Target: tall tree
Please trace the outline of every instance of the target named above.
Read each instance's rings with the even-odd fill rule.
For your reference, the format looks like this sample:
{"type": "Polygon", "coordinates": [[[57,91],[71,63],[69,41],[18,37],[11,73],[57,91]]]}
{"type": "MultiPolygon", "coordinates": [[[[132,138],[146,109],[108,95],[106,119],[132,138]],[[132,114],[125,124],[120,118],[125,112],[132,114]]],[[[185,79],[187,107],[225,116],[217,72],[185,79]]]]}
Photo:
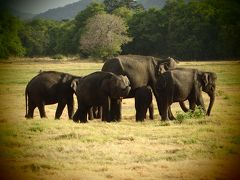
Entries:
{"type": "Polygon", "coordinates": [[[73,37],[70,37],[72,45],[71,44],[72,50],[70,50],[74,53],[79,53],[79,40],[89,18],[90,18],[98,14],[101,14],[106,12],[105,7],[105,5],[101,3],[94,3],[96,2],[92,3],[84,10],[78,13],[74,20],[74,24],[71,35],[69,35],[73,37]]]}
{"type": "Polygon", "coordinates": [[[89,55],[99,57],[107,57],[116,55],[120,53],[121,51],[121,45],[126,43],[130,41],[130,38],[126,35],[127,31],[127,27],[124,22],[120,17],[114,15],[104,14],[99,14],[89,19],[85,28],[85,30],[80,40],[80,47],[82,51],[89,55]]]}

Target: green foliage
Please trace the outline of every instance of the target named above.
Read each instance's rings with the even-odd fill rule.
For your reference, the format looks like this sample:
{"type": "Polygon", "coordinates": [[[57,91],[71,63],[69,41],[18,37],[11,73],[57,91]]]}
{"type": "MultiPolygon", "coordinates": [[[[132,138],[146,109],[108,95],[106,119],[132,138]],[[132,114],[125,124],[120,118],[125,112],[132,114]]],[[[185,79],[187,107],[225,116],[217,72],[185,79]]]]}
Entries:
{"type": "Polygon", "coordinates": [[[121,52],[121,46],[131,40],[130,39],[126,34],[127,32],[127,28],[123,20],[119,17],[114,15],[106,14],[99,14],[95,16],[91,18],[90,18],[86,26],[86,28],[80,39],[80,48],[85,54],[96,57],[100,57],[102,58],[116,55],[121,52]]]}
{"type": "Polygon", "coordinates": [[[107,11],[111,13],[112,12],[117,9],[121,7],[125,7],[129,9],[144,9],[143,5],[138,3],[137,1],[131,0],[104,0],[103,4],[104,3],[105,4],[107,11]]]}
{"type": "Polygon", "coordinates": [[[129,44],[125,47],[125,52],[130,53],[150,54],[170,56],[174,56],[183,59],[210,59],[225,58],[240,57],[240,50],[238,44],[240,37],[239,33],[240,21],[236,18],[240,16],[240,6],[238,2],[222,0],[218,1],[214,0],[194,1],[190,2],[187,4],[180,0],[167,1],[167,2],[163,9],[151,9],[135,14],[129,24],[129,29],[130,35],[134,37],[134,41],[129,44]]]}
{"type": "Polygon", "coordinates": [[[19,30],[22,28],[22,23],[16,18],[8,13],[7,11],[1,10],[0,13],[0,20],[1,18],[0,25],[0,58],[7,58],[10,56],[23,56],[25,52],[25,50],[21,43],[21,42],[18,35],[19,30]]]}
{"type": "Polygon", "coordinates": [[[206,116],[204,111],[203,110],[200,106],[197,106],[195,110],[196,111],[189,110],[188,112],[184,113],[183,113],[179,111],[177,111],[176,116],[176,121],[180,123],[182,123],[184,120],[189,119],[198,119],[205,118],[205,116],[206,116]]]}
{"type": "Polygon", "coordinates": [[[124,22],[129,22],[133,16],[134,12],[134,11],[125,7],[120,7],[116,9],[112,12],[112,14],[120,17],[124,19],[126,21],[124,22]]]}
{"type": "Polygon", "coordinates": [[[24,28],[20,35],[22,40],[23,45],[26,47],[28,57],[29,56],[43,56],[48,55],[49,49],[48,49],[51,42],[49,41],[51,40],[50,35],[50,30],[55,28],[58,24],[57,22],[49,20],[37,19],[26,23],[24,28]]]}

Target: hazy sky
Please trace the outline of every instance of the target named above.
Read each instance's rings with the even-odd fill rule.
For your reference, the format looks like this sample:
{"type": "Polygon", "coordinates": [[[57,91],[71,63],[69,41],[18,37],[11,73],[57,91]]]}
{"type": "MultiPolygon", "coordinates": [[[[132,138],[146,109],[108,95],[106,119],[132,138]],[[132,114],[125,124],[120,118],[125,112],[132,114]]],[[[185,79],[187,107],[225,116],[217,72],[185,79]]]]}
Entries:
{"type": "Polygon", "coordinates": [[[80,0],[6,0],[7,4],[12,8],[22,12],[32,13],[35,14],[43,12],[53,8],[60,7],[64,6],[64,5],[79,1],[80,0]]]}

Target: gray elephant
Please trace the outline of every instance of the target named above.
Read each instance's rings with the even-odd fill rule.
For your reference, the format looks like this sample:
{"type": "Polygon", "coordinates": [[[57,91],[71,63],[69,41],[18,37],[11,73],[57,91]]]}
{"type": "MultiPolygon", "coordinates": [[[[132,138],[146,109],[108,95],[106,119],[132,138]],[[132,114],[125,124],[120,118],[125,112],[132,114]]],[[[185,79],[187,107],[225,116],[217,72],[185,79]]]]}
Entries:
{"type": "Polygon", "coordinates": [[[216,81],[217,77],[215,73],[211,72],[205,72],[199,71],[195,69],[190,69],[179,68],[170,70],[162,74],[158,77],[156,88],[157,88],[158,98],[161,103],[160,108],[162,120],[169,120],[168,112],[172,103],[177,102],[182,102],[188,100],[190,105],[190,109],[194,110],[195,105],[201,106],[205,112],[206,111],[202,95],[202,89],[207,92],[210,98],[210,101],[207,112],[207,115],[210,115],[211,110],[215,99],[215,95],[216,81]]]}
{"type": "Polygon", "coordinates": [[[30,81],[27,85],[25,91],[26,110],[26,114],[25,117],[28,118],[33,118],[34,110],[37,106],[38,107],[40,114],[41,118],[45,118],[46,114],[44,106],[47,105],[58,103],[57,109],[55,115],[55,119],[59,119],[62,114],[64,108],[67,104],[68,111],[68,115],[69,119],[72,119],[74,109],[74,105],[73,94],[74,92],[71,86],[72,81],[76,78],[82,78],[80,77],[74,76],[69,74],[60,72],[52,71],[44,71],[42,72],[41,72],[31,80],[30,81]]]}
{"type": "Polygon", "coordinates": [[[147,110],[149,109],[149,115],[150,119],[154,120],[154,109],[152,101],[152,92],[151,87],[147,86],[144,86],[136,89],[135,97],[135,101],[136,117],[136,121],[143,121],[146,117],[147,110]]]}
{"type": "Polygon", "coordinates": [[[112,73],[108,72],[95,72],[88,75],[79,79],[80,80],[74,80],[71,85],[76,93],[78,102],[78,108],[73,117],[74,122],[78,122],[79,120],[83,123],[87,122],[87,113],[92,106],[102,106],[102,120],[109,122],[113,120],[114,115],[111,109],[111,99],[116,99],[117,100],[128,95],[131,89],[130,87],[130,83],[127,77],[122,75],[118,76],[112,73]]]}
{"type": "MultiPolygon", "coordinates": [[[[152,89],[155,96],[155,98],[157,94],[155,86],[157,80],[156,76],[160,74],[166,71],[166,70],[175,68],[177,61],[171,58],[161,59],[155,58],[150,56],[130,55],[123,55],[112,59],[107,60],[104,64],[102,68],[102,71],[108,72],[112,72],[118,75],[126,75],[128,78],[130,82],[131,86],[131,90],[127,98],[131,98],[135,97],[135,93],[137,88],[145,86],[150,86],[152,89]]],[[[119,121],[121,118],[121,102],[119,101],[112,101],[112,105],[115,112],[115,117],[113,118],[119,121]]],[[[159,110],[160,101],[159,103],[158,98],[156,98],[158,107],[159,110]]]]}

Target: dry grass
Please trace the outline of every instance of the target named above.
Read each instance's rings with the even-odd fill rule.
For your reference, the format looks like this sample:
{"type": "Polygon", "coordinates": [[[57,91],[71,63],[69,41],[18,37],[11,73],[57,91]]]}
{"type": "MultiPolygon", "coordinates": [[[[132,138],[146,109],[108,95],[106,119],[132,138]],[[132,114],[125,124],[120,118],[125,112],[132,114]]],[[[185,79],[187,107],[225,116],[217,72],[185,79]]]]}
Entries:
{"type": "MultiPolygon", "coordinates": [[[[240,79],[238,73],[240,66],[240,62],[188,62],[180,63],[180,66],[196,68],[217,73],[218,77],[217,97],[212,116],[200,119],[191,119],[185,120],[180,124],[175,121],[168,123],[160,122],[157,110],[155,105],[155,121],[147,120],[142,123],[136,123],[134,119],[134,99],[123,100],[123,121],[119,123],[104,123],[98,120],[91,121],[87,124],[77,124],[67,120],[66,109],[60,121],[53,120],[56,106],[46,106],[48,119],[40,119],[36,110],[34,120],[25,120],[25,107],[24,90],[28,81],[41,70],[52,70],[63,71],[78,75],[83,75],[101,69],[102,63],[81,63],[77,61],[66,61],[58,62],[37,60],[33,62],[24,60],[1,62],[0,68],[0,176],[12,179],[130,179],[237,179],[240,159],[240,125],[239,121],[240,89],[240,79]]],[[[173,104],[173,113],[180,110],[178,104],[173,104]]],[[[204,95],[206,104],[208,103],[208,98],[204,95]]]]}

